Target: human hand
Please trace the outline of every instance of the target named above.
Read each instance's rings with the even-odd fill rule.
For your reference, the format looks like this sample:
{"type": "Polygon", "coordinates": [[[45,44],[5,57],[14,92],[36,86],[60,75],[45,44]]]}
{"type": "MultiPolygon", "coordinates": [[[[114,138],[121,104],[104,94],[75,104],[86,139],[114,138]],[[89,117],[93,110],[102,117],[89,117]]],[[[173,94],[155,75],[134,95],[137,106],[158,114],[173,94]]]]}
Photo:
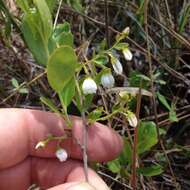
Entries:
{"type": "MultiPolygon", "coordinates": [[[[35,147],[38,142],[47,138],[48,133],[54,136],[63,136],[66,125],[63,119],[51,113],[33,110],[19,109],[0,109],[0,190],[25,190],[30,187],[30,185],[35,183],[41,187],[41,189],[62,190],[89,190],[93,189],[100,190],[107,190],[109,189],[103,181],[93,170],[89,168],[88,171],[89,182],[92,186],[91,187],[84,183],[85,179],[82,161],[82,154],[80,146],[76,142],[77,138],[80,142],[82,139],[82,123],[81,118],[73,116],[72,121],[73,125],[71,129],[73,138],[67,138],[61,143],[61,147],[66,150],[69,156],[68,160],[62,163],[55,157],[55,154],[57,142],[53,141],[49,142],[45,148],[36,150],[35,147]]],[[[88,128],[88,151],[87,149],[88,159],[91,161],[105,162],[114,159],[121,151],[123,143],[119,135],[111,129],[98,123],[88,128]]]]}

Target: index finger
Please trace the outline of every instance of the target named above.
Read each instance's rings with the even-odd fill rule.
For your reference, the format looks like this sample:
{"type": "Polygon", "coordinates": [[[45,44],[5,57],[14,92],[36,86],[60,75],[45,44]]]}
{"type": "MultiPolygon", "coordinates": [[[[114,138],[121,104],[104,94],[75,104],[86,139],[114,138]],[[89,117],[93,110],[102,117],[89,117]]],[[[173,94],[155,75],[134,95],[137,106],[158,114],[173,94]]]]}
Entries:
{"type": "MultiPolygon", "coordinates": [[[[38,142],[47,138],[48,134],[52,134],[54,136],[61,136],[65,134],[66,123],[62,118],[53,113],[34,110],[22,109],[0,109],[0,154],[1,152],[0,161],[0,169],[12,166],[25,159],[28,155],[39,157],[55,157],[55,154],[57,142],[53,141],[49,143],[44,149],[40,149],[36,150],[35,147],[38,142]]],[[[96,123],[88,128],[88,148],[87,153],[90,160],[101,162],[110,160],[115,158],[120,152],[122,148],[123,143],[121,137],[113,130],[99,123],[96,123]]],[[[82,155],[81,148],[76,141],[77,138],[79,142],[82,142],[82,122],[81,118],[75,116],[71,116],[72,126],[72,137],[65,139],[61,146],[68,152],[69,157],[76,159],[81,159],[82,155]]]]}

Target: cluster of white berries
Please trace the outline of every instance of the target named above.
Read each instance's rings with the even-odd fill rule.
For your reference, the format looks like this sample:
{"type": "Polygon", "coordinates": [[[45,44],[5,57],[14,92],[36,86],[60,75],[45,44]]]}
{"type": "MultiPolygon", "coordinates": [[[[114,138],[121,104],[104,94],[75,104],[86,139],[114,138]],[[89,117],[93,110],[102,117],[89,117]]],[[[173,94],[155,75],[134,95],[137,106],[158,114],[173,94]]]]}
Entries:
{"type": "MultiPolygon", "coordinates": [[[[115,63],[113,64],[113,68],[116,74],[120,74],[120,76],[123,72],[123,68],[121,62],[120,63],[119,59],[116,59],[115,63]]],[[[128,48],[123,50],[123,54],[125,58],[127,61],[131,61],[133,57],[133,56],[130,50],[128,48]]]]}
{"type": "MultiPolygon", "coordinates": [[[[85,95],[91,94],[95,94],[97,90],[97,85],[95,81],[92,78],[88,77],[90,78],[86,78],[83,83],[82,86],[82,90],[85,95]]],[[[101,77],[101,84],[104,86],[102,87],[108,88],[112,88],[114,86],[115,80],[112,74],[110,73],[105,73],[107,74],[103,74],[101,77]]]]}
{"type": "MultiPolygon", "coordinates": [[[[88,77],[83,82],[82,86],[82,90],[85,95],[91,94],[95,94],[97,90],[97,85],[95,81],[92,78],[88,77]]],[[[108,88],[112,88],[114,86],[115,82],[115,80],[111,72],[107,73],[106,73],[101,76],[101,83],[103,87],[108,88]]],[[[112,64],[114,70],[116,74],[121,75],[123,72],[123,68],[121,62],[120,63],[119,59],[115,59],[115,63],[112,64]]],[[[123,50],[123,54],[126,60],[131,61],[133,57],[133,56],[130,50],[128,48],[123,50]]]]}

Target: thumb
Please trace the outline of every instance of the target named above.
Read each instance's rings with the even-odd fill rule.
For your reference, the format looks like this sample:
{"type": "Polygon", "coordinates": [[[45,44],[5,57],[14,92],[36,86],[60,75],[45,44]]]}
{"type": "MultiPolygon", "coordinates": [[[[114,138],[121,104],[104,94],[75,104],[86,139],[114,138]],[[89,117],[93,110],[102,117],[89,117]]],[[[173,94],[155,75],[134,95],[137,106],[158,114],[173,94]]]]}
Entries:
{"type": "Polygon", "coordinates": [[[69,187],[67,190],[96,190],[96,188],[95,188],[89,184],[85,182],[81,182],[76,184],[75,184],[69,187]]]}
{"type": "MultiPolygon", "coordinates": [[[[99,188],[98,189],[89,184],[90,183],[84,182],[74,182],[72,183],[68,183],[57,186],[49,189],[50,190],[98,190],[99,188]]],[[[106,190],[110,190],[110,189],[106,187],[107,188],[103,187],[103,189],[101,187],[101,190],[106,190]]]]}

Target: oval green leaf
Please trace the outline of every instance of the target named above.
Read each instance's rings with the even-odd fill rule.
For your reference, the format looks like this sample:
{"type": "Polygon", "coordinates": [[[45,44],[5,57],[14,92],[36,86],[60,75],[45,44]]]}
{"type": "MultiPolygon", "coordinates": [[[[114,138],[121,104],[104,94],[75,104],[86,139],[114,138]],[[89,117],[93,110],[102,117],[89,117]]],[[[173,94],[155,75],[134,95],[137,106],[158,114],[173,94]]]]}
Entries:
{"type": "Polygon", "coordinates": [[[48,62],[47,69],[47,74],[48,80],[51,86],[55,91],[59,93],[71,79],[72,78],[74,77],[76,66],[77,68],[77,57],[74,51],[71,47],[67,46],[63,46],[58,48],[57,48],[50,57],[48,62]]]}
{"type": "Polygon", "coordinates": [[[141,122],[139,127],[138,130],[138,154],[141,154],[145,152],[145,151],[149,151],[153,146],[157,144],[158,141],[157,134],[156,126],[154,122],[149,121],[147,122],[141,122]]]}
{"type": "Polygon", "coordinates": [[[157,164],[158,165],[152,165],[148,167],[146,167],[138,168],[137,172],[140,174],[142,174],[144,176],[150,177],[159,175],[164,172],[163,171],[163,170],[162,166],[157,164]]]}
{"type": "Polygon", "coordinates": [[[61,102],[62,106],[62,107],[66,109],[67,107],[71,102],[73,97],[74,97],[75,93],[75,78],[72,78],[65,86],[61,92],[59,94],[59,98],[61,102]]]}

